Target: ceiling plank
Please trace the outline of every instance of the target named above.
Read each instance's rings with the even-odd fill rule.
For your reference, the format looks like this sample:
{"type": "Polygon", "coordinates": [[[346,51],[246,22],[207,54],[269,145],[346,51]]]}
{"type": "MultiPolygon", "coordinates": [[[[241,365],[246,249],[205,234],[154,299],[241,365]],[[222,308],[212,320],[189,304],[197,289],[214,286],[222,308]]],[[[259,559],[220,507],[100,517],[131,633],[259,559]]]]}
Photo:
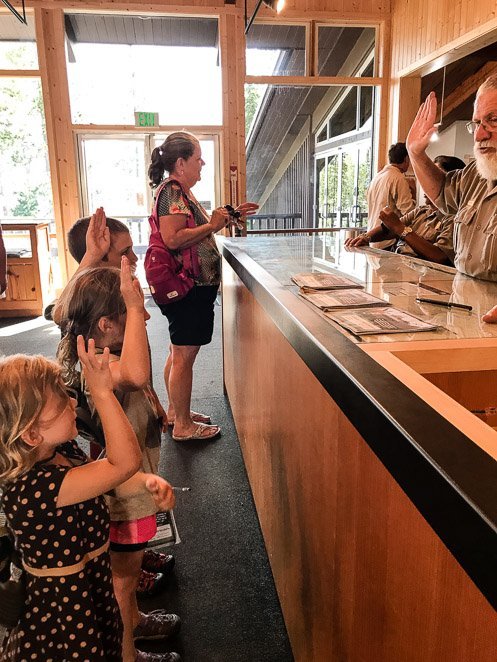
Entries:
{"type": "MultiPolygon", "coordinates": [[[[469,77],[446,98],[443,105],[443,114],[446,117],[459,106],[470,98],[477,90],[482,83],[491,75],[497,72],[497,62],[493,61],[489,61],[482,66],[476,73],[469,77]]],[[[440,102],[438,105],[437,116],[440,117],[440,102]]]]}

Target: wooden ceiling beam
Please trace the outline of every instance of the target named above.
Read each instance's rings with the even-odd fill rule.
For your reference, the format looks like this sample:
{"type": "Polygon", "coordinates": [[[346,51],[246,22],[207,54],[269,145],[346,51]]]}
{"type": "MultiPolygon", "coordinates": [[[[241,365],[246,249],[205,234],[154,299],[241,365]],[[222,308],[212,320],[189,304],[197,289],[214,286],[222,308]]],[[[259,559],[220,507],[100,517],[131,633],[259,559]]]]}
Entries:
{"type": "MultiPolygon", "coordinates": [[[[472,96],[483,82],[491,75],[497,72],[497,62],[493,61],[489,61],[482,66],[477,72],[469,77],[449,95],[445,99],[443,107],[443,113],[446,117],[454,110],[472,96]]],[[[438,105],[437,117],[440,117],[440,102],[438,105]]]]}

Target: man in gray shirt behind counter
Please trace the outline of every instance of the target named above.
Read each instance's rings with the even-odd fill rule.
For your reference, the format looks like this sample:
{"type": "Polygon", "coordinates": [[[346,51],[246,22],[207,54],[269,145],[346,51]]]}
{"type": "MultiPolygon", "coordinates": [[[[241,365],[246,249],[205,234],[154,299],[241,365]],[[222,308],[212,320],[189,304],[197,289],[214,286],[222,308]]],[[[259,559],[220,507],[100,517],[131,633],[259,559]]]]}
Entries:
{"type": "MultiPolygon", "coordinates": [[[[474,151],[475,161],[461,170],[444,174],[425,153],[432,136],[437,130],[435,123],[437,104],[435,93],[431,93],[420,107],[407,138],[407,146],[412,166],[421,187],[443,213],[454,216],[454,264],[459,271],[473,277],[497,282],[497,74],[488,78],[477,91],[472,120],[466,127],[474,136],[474,151]]],[[[497,322],[497,305],[483,317],[484,321],[497,322]]]]}

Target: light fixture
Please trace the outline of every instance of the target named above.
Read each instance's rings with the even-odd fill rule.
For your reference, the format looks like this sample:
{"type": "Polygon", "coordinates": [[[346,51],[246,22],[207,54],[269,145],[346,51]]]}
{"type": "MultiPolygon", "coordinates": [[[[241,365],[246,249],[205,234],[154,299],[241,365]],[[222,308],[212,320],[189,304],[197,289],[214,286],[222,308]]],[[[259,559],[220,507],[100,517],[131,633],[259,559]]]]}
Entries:
{"type": "Polygon", "coordinates": [[[245,35],[247,34],[260,8],[261,4],[265,5],[277,13],[281,12],[285,5],[285,0],[258,0],[253,13],[249,20],[247,22],[247,0],[245,0],[244,6],[245,8],[245,35]]]}
{"type": "Polygon", "coordinates": [[[440,108],[440,117],[439,122],[435,123],[435,126],[438,132],[433,133],[430,139],[430,142],[435,142],[439,140],[439,136],[438,131],[439,131],[443,121],[443,112],[444,104],[445,88],[446,72],[446,68],[444,65],[443,71],[442,88],[440,108]]]}
{"type": "Polygon", "coordinates": [[[1,1],[21,23],[27,25],[25,5],[25,1],[21,0],[22,11],[22,15],[18,12],[16,8],[7,0],[1,0],[1,1]]]}

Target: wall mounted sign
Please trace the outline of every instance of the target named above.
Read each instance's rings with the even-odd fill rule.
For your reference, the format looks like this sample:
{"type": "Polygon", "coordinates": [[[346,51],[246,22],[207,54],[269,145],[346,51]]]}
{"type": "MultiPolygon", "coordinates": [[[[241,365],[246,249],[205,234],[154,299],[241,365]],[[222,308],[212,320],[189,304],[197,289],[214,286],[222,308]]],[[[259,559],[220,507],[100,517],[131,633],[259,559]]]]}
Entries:
{"type": "Polygon", "coordinates": [[[159,118],[158,113],[154,112],[135,111],[134,115],[135,117],[135,127],[159,127],[159,118]]]}

